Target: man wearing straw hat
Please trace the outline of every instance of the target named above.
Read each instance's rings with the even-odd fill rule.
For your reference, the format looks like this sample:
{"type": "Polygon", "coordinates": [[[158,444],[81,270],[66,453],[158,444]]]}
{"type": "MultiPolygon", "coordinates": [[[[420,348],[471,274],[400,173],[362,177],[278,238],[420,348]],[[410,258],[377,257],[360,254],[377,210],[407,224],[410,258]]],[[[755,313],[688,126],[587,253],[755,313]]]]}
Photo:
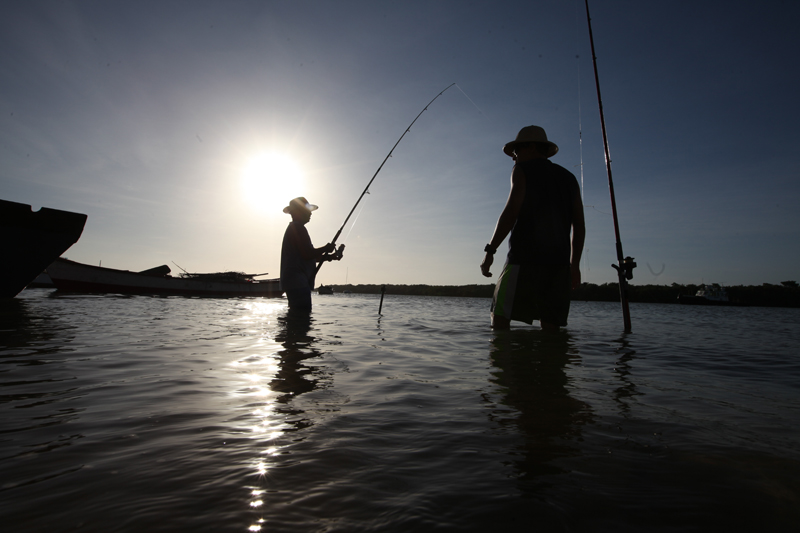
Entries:
{"type": "Polygon", "coordinates": [[[335,250],[335,244],[329,243],[320,248],[314,248],[305,225],[310,221],[312,211],[317,210],[318,206],[311,204],[303,197],[299,197],[292,200],[282,211],[291,215],[292,219],[285,232],[282,244],[280,276],[281,290],[286,293],[290,309],[311,310],[311,292],[314,286],[316,271],[316,262],[326,260],[340,260],[342,255],[328,255],[335,250]]]}
{"type": "Polygon", "coordinates": [[[530,324],[538,319],[543,330],[554,331],[567,324],[571,290],[581,284],[579,265],[585,238],[585,226],[582,201],[578,184],[574,175],[548,159],[558,152],[557,145],[549,141],[543,128],[536,126],[528,126],[520,130],[515,140],[506,144],[502,150],[516,162],[511,177],[511,190],[506,204],[498,220],[493,236],[484,249],[486,254],[480,267],[484,276],[491,277],[490,269],[497,248],[510,232],[508,257],[496,285],[492,306],[492,328],[497,329],[509,329],[511,320],[520,321],[530,324]]]}

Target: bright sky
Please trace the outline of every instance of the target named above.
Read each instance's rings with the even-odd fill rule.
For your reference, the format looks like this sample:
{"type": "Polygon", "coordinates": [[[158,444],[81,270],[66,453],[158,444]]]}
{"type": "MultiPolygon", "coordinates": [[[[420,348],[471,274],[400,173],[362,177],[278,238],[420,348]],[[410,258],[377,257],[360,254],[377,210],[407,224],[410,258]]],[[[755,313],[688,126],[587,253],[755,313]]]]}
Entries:
{"type": "MultiPolygon", "coordinates": [[[[616,282],[614,233],[583,0],[497,1],[158,1],[116,2],[83,0],[4,2],[0,26],[0,199],[89,214],[82,238],[65,255],[76,261],[130,270],[177,264],[192,272],[231,270],[278,275],[281,238],[289,219],[280,209],[299,194],[320,206],[307,226],[316,247],[331,240],[373,174],[412,120],[437,93],[457,82],[430,106],[395,150],[339,238],[347,246],[343,262],[324,264],[316,283],[470,284],[495,282],[480,275],[479,263],[508,193],[512,161],[500,150],[524,125],[540,124],[561,150],[553,159],[583,180],[587,225],[584,280],[594,283],[616,282]]],[[[623,248],[638,261],[633,284],[691,283],[760,284],[800,279],[800,217],[798,69],[800,2],[595,0],[590,4],[623,248]]]]}

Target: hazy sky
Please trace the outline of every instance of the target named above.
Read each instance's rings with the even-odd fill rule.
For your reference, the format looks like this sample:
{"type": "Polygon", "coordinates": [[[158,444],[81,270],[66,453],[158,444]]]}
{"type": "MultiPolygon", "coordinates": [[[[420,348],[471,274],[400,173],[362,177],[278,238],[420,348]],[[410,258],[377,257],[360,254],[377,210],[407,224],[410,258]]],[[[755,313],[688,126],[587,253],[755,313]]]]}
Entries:
{"type": "MultiPolygon", "coordinates": [[[[344,261],[323,265],[317,283],[471,284],[495,282],[481,276],[478,265],[508,193],[512,161],[500,150],[524,125],[540,124],[561,150],[552,160],[572,171],[583,182],[587,224],[584,281],[615,282],[615,241],[583,0],[493,1],[90,1],[3,1],[0,19],[0,193],[2,199],[89,214],[82,238],[66,254],[71,260],[136,271],[162,264],[195,272],[231,270],[278,275],[281,238],[290,218],[280,211],[293,196],[303,195],[320,207],[307,227],[317,247],[331,240],[373,174],[407,126],[435,95],[455,82],[418,120],[387,162],[338,241],[347,245],[344,261]],[[252,181],[253,161],[268,156],[295,164],[252,181]]],[[[638,260],[633,284],[721,282],[729,285],[800,280],[800,217],[798,69],[800,2],[595,0],[590,4],[624,253],[638,260]]]]}

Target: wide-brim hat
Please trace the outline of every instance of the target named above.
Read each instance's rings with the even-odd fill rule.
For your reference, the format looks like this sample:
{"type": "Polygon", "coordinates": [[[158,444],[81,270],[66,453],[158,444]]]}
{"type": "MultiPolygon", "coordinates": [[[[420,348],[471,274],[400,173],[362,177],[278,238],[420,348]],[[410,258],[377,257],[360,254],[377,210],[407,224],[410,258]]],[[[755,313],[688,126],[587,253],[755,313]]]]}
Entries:
{"type": "Polygon", "coordinates": [[[515,140],[504,145],[503,150],[506,155],[513,157],[513,152],[515,147],[520,144],[533,142],[547,144],[549,149],[545,157],[551,157],[557,153],[559,149],[555,143],[550,142],[547,138],[545,131],[542,127],[532,125],[522,128],[519,132],[515,140]]]}
{"type": "Polygon", "coordinates": [[[283,209],[283,212],[289,214],[294,211],[313,211],[319,208],[317,205],[310,204],[305,197],[298,197],[290,201],[289,205],[283,209]]]}

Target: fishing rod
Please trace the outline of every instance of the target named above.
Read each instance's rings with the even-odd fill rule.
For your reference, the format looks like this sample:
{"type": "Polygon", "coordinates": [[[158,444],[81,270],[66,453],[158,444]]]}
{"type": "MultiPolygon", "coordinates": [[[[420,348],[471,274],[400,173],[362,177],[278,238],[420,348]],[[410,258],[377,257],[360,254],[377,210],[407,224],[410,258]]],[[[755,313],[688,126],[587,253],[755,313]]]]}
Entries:
{"type": "MultiPolygon", "coordinates": [[[[370,180],[346,218],[344,222],[335,235],[330,244],[335,244],[341,233],[358,205],[368,191],[370,186],[381,170],[386,162],[391,157],[393,152],[405,135],[409,132],[411,128],[417,120],[428,108],[435,100],[456,83],[452,83],[433,98],[414,119],[405,130],[387,155],[370,180]]],[[[316,269],[317,274],[325,260],[319,262],[316,269]]],[[[341,245],[339,249],[336,253],[341,255],[344,245],[341,245]]]]}
{"type": "Polygon", "coordinates": [[[585,0],[587,18],[598,101],[608,179],[616,241],[616,249],[618,264],[611,266],[618,272],[620,295],[622,307],[625,333],[631,333],[631,322],[628,298],[628,280],[633,279],[633,269],[637,266],[632,257],[624,257],[620,235],[612,177],[611,162],[608,144],[598,73],[588,1],[585,0]]]}

